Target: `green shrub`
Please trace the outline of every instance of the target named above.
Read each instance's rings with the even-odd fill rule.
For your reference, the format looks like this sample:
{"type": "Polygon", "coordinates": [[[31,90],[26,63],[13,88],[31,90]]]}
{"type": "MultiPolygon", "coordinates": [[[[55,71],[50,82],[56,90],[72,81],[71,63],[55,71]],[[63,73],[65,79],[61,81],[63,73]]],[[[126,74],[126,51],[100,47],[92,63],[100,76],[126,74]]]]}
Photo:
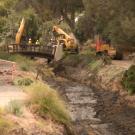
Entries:
{"type": "Polygon", "coordinates": [[[22,71],[35,71],[35,65],[34,61],[27,57],[20,55],[16,54],[18,55],[11,55],[7,53],[3,52],[0,52],[0,59],[12,61],[17,63],[22,71]]]}
{"type": "Polygon", "coordinates": [[[8,59],[12,56],[9,54],[4,52],[0,52],[0,59],[6,60],[10,60],[8,59]]]}
{"type": "Polygon", "coordinates": [[[91,59],[95,59],[95,57],[96,57],[94,52],[89,48],[90,49],[84,50],[79,54],[66,55],[63,61],[63,64],[68,66],[72,66],[75,67],[79,65],[85,66],[89,66],[87,65],[93,60],[91,59]]]}
{"type": "Polygon", "coordinates": [[[14,84],[20,86],[27,86],[31,85],[34,81],[32,79],[28,78],[20,78],[15,80],[14,79],[14,84]]]}
{"type": "Polygon", "coordinates": [[[33,71],[35,67],[34,61],[33,61],[29,58],[24,56],[18,55],[13,55],[9,57],[9,60],[12,61],[16,62],[19,66],[21,70],[26,71],[33,71]]]}
{"type": "Polygon", "coordinates": [[[91,71],[99,71],[97,70],[103,66],[103,62],[100,58],[100,60],[95,60],[90,63],[89,62],[89,67],[91,71]]]}
{"type": "Polygon", "coordinates": [[[53,69],[48,66],[48,65],[43,62],[39,63],[41,62],[37,62],[36,65],[36,72],[37,70],[36,79],[37,80],[39,76],[42,77],[43,80],[46,80],[46,78],[50,78],[54,77],[53,69]]]}
{"type": "Polygon", "coordinates": [[[57,92],[49,87],[49,86],[39,82],[36,83],[31,85],[32,86],[26,87],[26,91],[27,91],[30,97],[29,104],[33,107],[32,111],[33,110],[38,113],[41,117],[48,117],[48,116],[57,121],[63,123],[68,123],[70,120],[70,118],[66,110],[65,106],[63,102],[60,98],[57,92]]]}
{"type": "Polygon", "coordinates": [[[130,94],[134,94],[135,92],[135,65],[132,65],[124,74],[122,81],[122,86],[123,84],[124,88],[126,88],[129,93],[130,94]]]}
{"type": "Polygon", "coordinates": [[[22,113],[22,106],[19,102],[14,100],[15,101],[11,101],[7,107],[6,110],[10,113],[14,114],[14,115],[18,116],[22,115],[23,111],[22,113]]]}
{"type": "Polygon", "coordinates": [[[71,66],[75,67],[76,66],[80,63],[79,55],[73,54],[67,55],[69,54],[67,54],[64,59],[63,62],[64,65],[71,66]]]}

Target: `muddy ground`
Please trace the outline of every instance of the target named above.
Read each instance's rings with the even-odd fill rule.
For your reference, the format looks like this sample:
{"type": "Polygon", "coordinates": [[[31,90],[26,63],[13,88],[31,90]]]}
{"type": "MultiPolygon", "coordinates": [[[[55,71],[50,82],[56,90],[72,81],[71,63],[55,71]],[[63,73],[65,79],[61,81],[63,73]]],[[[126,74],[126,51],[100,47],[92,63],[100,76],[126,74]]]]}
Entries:
{"type": "MultiPolygon", "coordinates": [[[[134,96],[129,96],[127,92],[125,91],[120,87],[115,86],[115,90],[111,90],[113,85],[109,85],[104,89],[98,84],[102,83],[98,79],[94,78],[94,81],[88,80],[90,78],[84,78],[81,76],[81,72],[82,68],[77,74],[76,70],[69,67],[67,69],[66,67],[62,67],[59,71],[58,73],[56,69],[56,72],[57,78],[55,78],[55,81],[49,81],[49,84],[58,89],[65,98],[66,98],[69,104],[69,100],[74,101],[71,99],[78,100],[76,97],[76,93],[78,94],[76,86],[77,87],[78,86],[82,87],[82,91],[84,91],[81,96],[80,100],[85,101],[84,99],[88,99],[86,102],[81,104],[79,101],[79,107],[83,106],[83,108],[87,108],[87,106],[93,107],[89,110],[90,109],[85,109],[84,112],[88,112],[87,113],[85,117],[89,119],[81,120],[81,113],[76,113],[76,115],[80,115],[80,116],[77,117],[80,117],[78,121],[75,121],[75,125],[80,127],[78,131],[79,131],[79,135],[87,135],[90,130],[90,135],[135,135],[135,103],[134,96]],[[91,117],[97,119],[98,123],[89,118],[89,113],[91,116],[91,112],[92,108],[96,114],[91,117]],[[76,88],[76,92],[75,93],[74,91],[74,96],[67,96],[70,92],[72,93],[74,88],[76,88]],[[94,98],[95,102],[94,104],[89,104],[89,99],[94,98]],[[91,92],[89,94],[84,90],[86,89],[91,92]],[[63,76],[62,77],[61,79],[59,79],[59,76],[63,76]],[[82,129],[86,129],[87,132],[86,132],[82,129]],[[66,91],[69,90],[68,92],[66,91]]],[[[114,82],[112,83],[116,83],[117,79],[115,76],[114,82]]],[[[120,68],[120,73],[121,71],[122,70],[126,70],[120,68]]],[[[78,111],[81,112],[80,108],[78,111]]]]}

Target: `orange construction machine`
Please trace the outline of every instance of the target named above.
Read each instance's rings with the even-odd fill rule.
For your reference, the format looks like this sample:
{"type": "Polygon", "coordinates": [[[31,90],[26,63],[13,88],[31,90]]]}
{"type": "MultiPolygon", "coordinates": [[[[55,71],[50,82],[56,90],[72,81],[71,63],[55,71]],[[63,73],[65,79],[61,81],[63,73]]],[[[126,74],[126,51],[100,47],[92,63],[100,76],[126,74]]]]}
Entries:
{"type": "Polygon", "coordinates": [[[101,54],[102,55],[103,54],[111,56],[113,58],[115,55],[116,57],[116,49],[113,47],[108,43],[104,41],[98,36],[97,35],[96,42],[96,52],[97,54],[101,54]]]}
{"type": "Polygon", "coordinates": [[[109,43],[107,41],[103,41],[100,37],[101,36],[97,36],[96,41],[96,54],[99,55],[107,55],[111,57],[113,59],[122,59],[123,55],[122,57],[122,52],[119,51],[109,43]]]}

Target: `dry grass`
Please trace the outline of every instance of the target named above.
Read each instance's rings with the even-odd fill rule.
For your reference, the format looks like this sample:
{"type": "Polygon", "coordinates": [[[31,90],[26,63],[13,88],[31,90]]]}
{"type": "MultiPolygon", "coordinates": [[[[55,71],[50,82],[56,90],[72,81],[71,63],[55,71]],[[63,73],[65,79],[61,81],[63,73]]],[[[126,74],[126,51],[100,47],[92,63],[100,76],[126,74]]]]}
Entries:
{"type": "Polygon", "coordinates": [[[30,97],[29,104],[29,105],[34,108],[32,109],[42,117],[50,117],[58,122],[63,123],[65,124],[70,122],[70,118],[67,111],[63,101],[62,100],[56,91],[52,89],[47,85],[40,82],[37,82],[28,87],[26,87],[26,90],[30,97]]]}
{"type": "Polygon", "coordinates": [[[9,120],[8,120],[3,117],[5,114],[4,115],[4,110],[0,108],[0,135],[7,135],[8,133],[11,129],[13,127],[13,123],[9,120]]]}

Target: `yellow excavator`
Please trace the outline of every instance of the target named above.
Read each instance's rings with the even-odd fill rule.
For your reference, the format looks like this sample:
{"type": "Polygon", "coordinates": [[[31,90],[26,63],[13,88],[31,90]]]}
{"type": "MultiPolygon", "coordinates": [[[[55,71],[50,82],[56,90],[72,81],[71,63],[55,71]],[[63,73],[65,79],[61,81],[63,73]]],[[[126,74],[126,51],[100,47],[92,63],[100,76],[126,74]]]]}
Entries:
{"type": "Polygon", "coordinates": [[[53,31],[53,35],[58,45],[63,45],[63,49],[67,51],[70,51],[78,53],[78,45],[76,43],[74,38],[69,35],[60,28],[57,26],[53,26],[52,33],[53,31]]]}
{"type": "Polygon", "coordinates": [[[23,35],[24,30],[25,26],[25,19],[23,18],[20,24],[20,26],[16,35],[15,43],[18,45],[20,44],[22,35],[23,35]]]}

